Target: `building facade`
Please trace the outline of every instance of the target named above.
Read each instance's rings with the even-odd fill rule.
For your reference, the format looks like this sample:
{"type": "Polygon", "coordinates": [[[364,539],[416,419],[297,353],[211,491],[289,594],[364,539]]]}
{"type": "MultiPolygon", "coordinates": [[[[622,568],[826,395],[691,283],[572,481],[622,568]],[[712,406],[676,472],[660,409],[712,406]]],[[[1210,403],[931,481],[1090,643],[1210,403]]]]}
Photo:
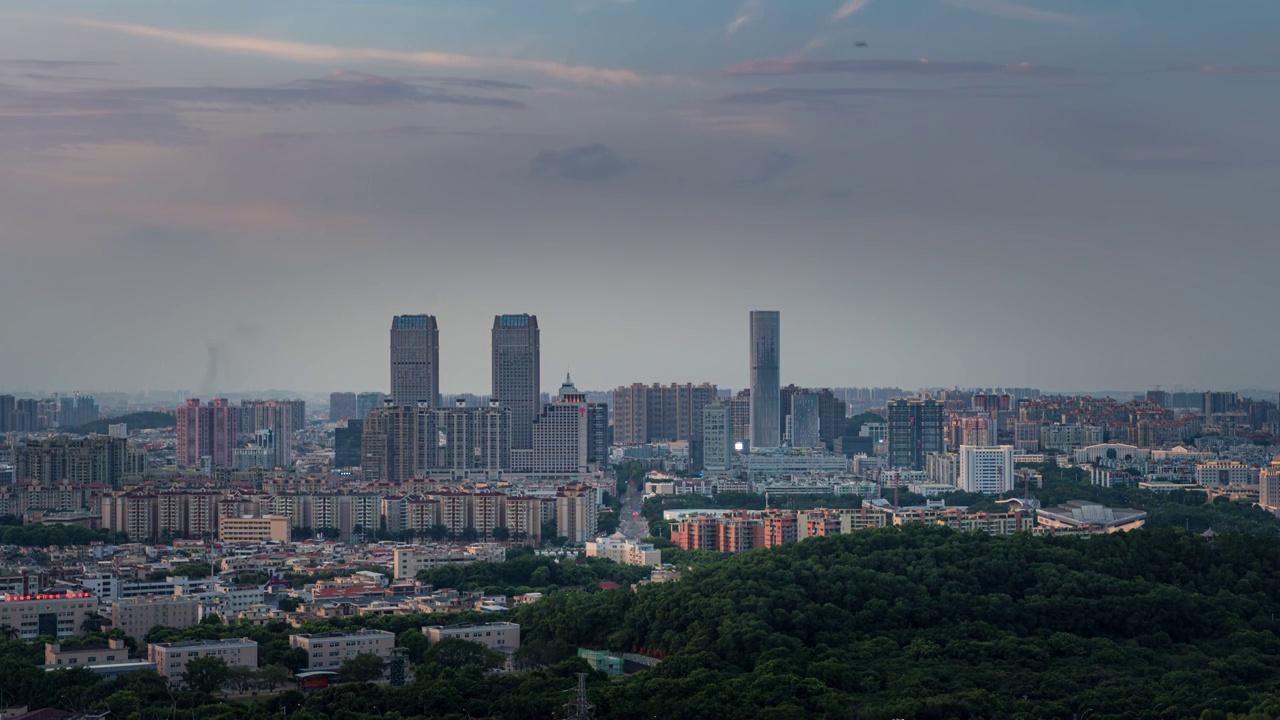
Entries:
{"type": "Polygon", "coordinates": [[[541,409],[540,360],[540,333],[536,316],[527,314],[495,316],[492,331],[492,361],[491,365],[492,385],[491,399],[510,411],[511,447],[525,449],[532,448],[532,426],[541,409]]]}
{"type": "Polygon", "coordinates": [[[701,412],[706,406],[716,401],[718,392],[716,386],[708,383],[694,384],[647,385],[637,383],[616,388],[613,393],[614,446],[639,445],[660,442],[679,442],[702,439],[701,412]]]}
{"type": "Polygon", "coordinates": [[[258,644],[254,641],[244,638],[221,640],[199,640],[168,643],[152,643],[147,646],[147,659],[156,666],[158,672],[172,684],[180,683],[188,662],[199,657],[217,657],[222,659],[229,668],[244,667],[256,670],[258,663],[258,644]]]}
{"type": "Polygon", "coordinates": [[[313,670],[319,669],[336,670],[346,660],[362,654],[374,655],[386,663],[390,661],[395,644],[395,634],[387,631],[366,629],[351,632],[338,631],[310,634],[295,634],[289,636],[290,647],[302,649],[308,655],[307,668],[313,670]]]}
{"type": "Polygon", "coordinates": [[[417,407],[418,403],[425,402],[434,408],[440,405],[439,382],[439,335],[436,317],[429,315],[403,315],[393,317],[390,340],[391,400],[396,405],[417,407]]]}
{"type": "Polygon", "coordinates": [[[352,392],[335,392],[330,394],[329,415],[329,422],[337,423],[343,420],[358,419],[357,395],[352,392]]]}
{"type": "Polygon", "coordinates": [[[888,403],[887,439],[889,467],[924,470],[928,454],[944,452],[946,448],[943,437],[943,406],[932,398],[895,399],[888,403]]]}
{"type": "Polygon", "coordinates": [[[1014,479],[1013,464],[1014,447],[1010,446],[984,446],[961,445],[959,455],[959,489],[969,492],[988,494],[1000,494],[1011,490],[1014,479]]]}
{"type": "Polygon", "coordinates": [[[735,437],[732,419],[732,407],[727,401],[708,405],[703,410],[702,420],[703,426],[702,434],[703,440],[703,466],[707,472],[728,472],[732,467],[735,444],[735,437]]]}
{"type": "Polygon", "coordinates": [[[752,311],[750,315],[750,448],[775,448],[781,446],[780,369],[780,313],[776,311],[752,311]]]}

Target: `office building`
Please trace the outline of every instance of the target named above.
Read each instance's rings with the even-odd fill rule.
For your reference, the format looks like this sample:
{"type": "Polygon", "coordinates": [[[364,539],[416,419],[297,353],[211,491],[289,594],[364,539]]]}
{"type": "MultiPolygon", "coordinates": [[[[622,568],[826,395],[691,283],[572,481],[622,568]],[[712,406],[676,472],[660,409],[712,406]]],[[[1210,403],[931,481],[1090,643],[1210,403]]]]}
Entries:
{"type": "Polygon", "coordinates": [[[82,625],[89,616],[97,614],[99,607],[98,598],[89,592],[50,590],[34,594],[20,595],[6,594],[0,598],[0,627],[8,627],[15,631],[16,639],[28,641],[42,635],[60,639],[80,634],[82,625]]]}
{"type": "Polygon", "coordinates": [[[123,662],[128,660],[128,650],[124,639],[112,638],[105,644],[82,645],[71,648],[64,648],[58,644],[45,643],[45,657],[44,668],[67,668],[84,667],[92,665],[123,662]]]}
{"type": "Polygon", "coordinates": [[[147,646],[147,659],[156,666],[158,672],[172,684],[180,683],[188,662],[199,657],[217,657],[222,659],[229,668],[244,667],[255,670],[258,665],[258,643],[246,638],[220,640],[197,640],[168,643],[152,643],[147,646]]]}
{"type": "Polygon", "coordinates": [[[705,406],[702,413],[703,467],[708,472],[725,472],[731,469],[734,452],[734,435],[732,421],[732,408],[729,402],[720,402],[705,406]]]}
{"type": "Polygon", "coordinates": [[[942,405],[930,398],[889,400],[887,428],[888,464],[890,468],[907,468],[915,470],[925,470],[927,455],[944,452],[942,405]]]}
{"type": "Polygon", "coordinates": [[[329,421],[334,423],[349,419],[358,419],[358,403],[357,394],[350,392],[335,392],[330,394],[329,415],[329,421]]]}
{"type": "Polygon", "coordinates": [[[362,452],[361,447],[363,428],[363,421],[354,418],[346,420],[346,427],[335,427],[334,448],[334,468],[343,468],[360,467],[362,463],[362,452]]]}
{"type": "Polygon", "coordinates": [[[130,637],[140,641],[154,627],[158,625],[178,629],[190,627],[199,623],[201,616],[201,600],[195,596],[172,595],[170,596],[143,596],[126,599],[117,599],[111,602],[109,616],[113,629],[121,629],[130,637]]]}
{"type": "Polygon", "coordinates": [[[1010,490],[1014,481],[1013,466],[1014,447],[1010,446],[1000,446],[996,447],[961,445],[959,455],[959,488],[967,492],[990,494],[1001,494],[1010,490]]]}
{"type": "Polygon", "coordinates": [[[541,410],[540,361],[540,334],[536,316],[525,314],[495,316],[492,331],[492,388],[491,399],[510,411],[511,448],[530,449],[532,445],[532,427],[541,410]]]}
{"type": "Polygon", "coordinates": [[[514,653],[520,646],[520,625],[508,622],[481,624],[464,624],[448,626],[429,626],[421,628],[423,633],[431,645],[447,638],[459,639],[484,645],[490,649],[506,654],[514,653]]]}
{"type": "Polygon", "coordinates": [[[606,461],[608,452],[607,437],[608,405],[587,402],[585,394],[577,390],[567,375],[556,400],[544,406],[533,427],[533,440],[531,450],[511,450],[511,466],[513,471],[524,474],[562,476],[588,473],[591,465],[606,461]]]}
{"type": "Polygon", "coordinates": [[[357,409],[355,418],[362,420],[372,411],[383,407],[387,398],[386,394],[381,392],[362,392],[357,395],[357,409]]]}
{"type": "Polygon", "coordinates": [[[202,458],[209,458],[212,467],[232,467],[238,429],[239,416],[237,410],[225,399],[215,399],[208,405],[201,405],[200,399],[190,399],[176,411],[177,451],[177,464],[182,467],[193,467],[199,464],[202,458]]]}
{"type": "Polygon", "coordinates": [[[662,442],[702,440],[701,418],[703,408],[716,401],[718,393],[716,386],[708,383],[694,384],[647,385],[637,383],[616,388],[613,393],[614,446],[637,445],[662,442]]]}
{"type": "MultiPolygon", "coordinates": [[[[235,544],[243,544],[271,542],[286,543],[290,541],[290,517],[280,515],[268,515],[261,517],[224,517],[219,519],[218,526],[219,539],[224,543],[235,544]]],[[[316,527],[332,527],[331,525],[316,527]]]]}
{"type": "Polygon", "coordinates": [[[751,414],[750,389],[742,389],[729,400],[734,437],[735,446],[740,442],[744,448],[749,448],[750,436],[750,422],[751,414]]]}
{"type": "Polygon", "coordinates": [[[6,395],[0,394],[0,434],[17,431],[20,429],[15,426],[16,397],[12,395],[6,395]]]}
{"type": "Polygon", "coordinates": [[[396,638],[394,633],[381,630],[362,629],[354,631],[334,631],[310,634],[297,634],[289,635],[290,647],[302,649],[307,655],[307,669],[312,670],[336,670],[347,660],[359,655],[374,655],[383,661],[384,665],[391,660],[396,638]]]}
{"type": "Polygon", "coordinates": [[[393,317],[390,338],[391,401],[396,405],[416,407],[422,401],[433,407],[440,406],[439,383],[439,338],[436,317],[429,315],[404,315],[393,317]]]}
{"type": "Polygon", "coordinates": [[[572,543],[585,543],[596,537],[599,505],[596,488],[583,484],[575,483],[558,487],[556,495],[556,508],[557,536],[567,538],[572,543]]]}
{"type": "Polygon", "coordinates": [[[781,446],[780,369],[780,313],[776,311],[752,311],[750,315],[750,448],[775,448],[781,446]]]}
{"type": "Polygon", "coordinates": [[[1280,513],[1280,457],[1273,459],[1269,467],[1262,469],[1260,474],[1259,503],[1263,508],[1274,513],[1280,513]]]}
{"type": "Polygon", "coordinates": [[[790,412],[787,419],[787,425],[790,436],[790,445],[794,448],[815,448],[823,446],[820,429],[819,395],[811,393],[797,393],[790,396],[790,412]]]}

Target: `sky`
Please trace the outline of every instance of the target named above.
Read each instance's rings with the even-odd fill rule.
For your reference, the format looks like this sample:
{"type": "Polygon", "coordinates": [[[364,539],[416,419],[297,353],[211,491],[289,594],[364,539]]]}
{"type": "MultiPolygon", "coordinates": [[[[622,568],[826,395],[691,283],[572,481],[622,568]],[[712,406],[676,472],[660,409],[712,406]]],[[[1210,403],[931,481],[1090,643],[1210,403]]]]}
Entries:
{"type": "Polygon", "coordinates": [[[1249,0],[272,0],[5,0],[0,30],[0,390],[187,390],[204,394],[271,388],[311,391],[387,389],[390,317],[425,312],[439,318],[443,392],[487,392],[492,316],[525,311],[540,316],[544,389],[555,389],[566,370],[585,389],[637,382],[748,383],[748,311],[782,311],[782,381],[812,386],[1276,387],[1280,168],[1280,2],[1249,0]]]}

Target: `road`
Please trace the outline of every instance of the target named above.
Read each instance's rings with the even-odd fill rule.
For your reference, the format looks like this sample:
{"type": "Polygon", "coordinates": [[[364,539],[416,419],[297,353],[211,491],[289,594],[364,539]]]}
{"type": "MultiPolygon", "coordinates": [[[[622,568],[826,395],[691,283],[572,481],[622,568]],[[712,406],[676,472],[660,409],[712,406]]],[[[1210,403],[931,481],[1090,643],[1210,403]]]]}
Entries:
{"type": "Polygon", "coordinates": [[[632,512],[641,505],[641,494],[633,487],[629,487],[627,492],[621,499],[622,508],[619,529],[629,540],[639,540],[649,535],[648,523],[643,516],[637,518],[632,516],[632,512]]]}

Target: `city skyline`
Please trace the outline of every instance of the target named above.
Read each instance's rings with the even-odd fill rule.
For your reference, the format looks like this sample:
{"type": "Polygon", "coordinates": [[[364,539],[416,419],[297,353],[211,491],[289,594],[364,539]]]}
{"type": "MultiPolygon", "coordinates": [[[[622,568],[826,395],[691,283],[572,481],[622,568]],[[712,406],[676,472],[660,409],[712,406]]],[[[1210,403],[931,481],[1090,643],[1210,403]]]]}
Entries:
{"type": "Polygon", "coordinates": [[[1270,188],[1280,184],[1280,140],[1266,121],[1278,108],[1280,6],[1239,0],[1170,8],[1165,0],[1046,2],[1041,0],[761,1],[548,0],[532,12],[527,2],[285,0],[264,4],[12,0],[0,34],[0,189],[8,236],[0,246],[0,382],[8,389],[169,387],[207,395],[239,389],[385,388],[385,317],[410,309],[442,318],[442,391],[487,388],[483,357],[493,315],[516,309],[542,318],[544,387],[570,370],[584,388],[644,381],[703,381],[744,388],[740,316],[752,308],[776,308],[788,317],[788,381],[818,387],[848,384],[1266,387],[1280,338],[1269,332],[1272,276],[1280,247],[1271,241],[1270,188]]]}

